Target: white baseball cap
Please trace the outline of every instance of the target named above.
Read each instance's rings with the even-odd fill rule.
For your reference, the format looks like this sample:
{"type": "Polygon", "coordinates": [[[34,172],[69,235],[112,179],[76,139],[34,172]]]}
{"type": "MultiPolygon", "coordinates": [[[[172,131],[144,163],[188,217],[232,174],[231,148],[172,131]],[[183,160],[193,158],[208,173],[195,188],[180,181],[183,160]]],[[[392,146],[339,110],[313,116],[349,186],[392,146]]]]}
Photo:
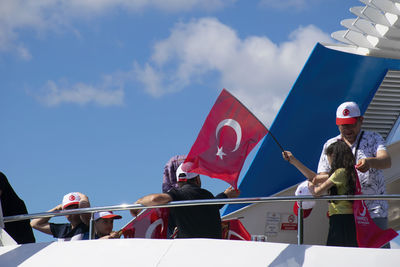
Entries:
{"type": "Polygon", "coordinates": [[[361,116],[360,110],[358,105],[354,102],[344,102],[337,108],[336,115],[336,123],[337,125],[350,124],[354,124],[357,122],[357,118],[361,116]]]}
{"type": "MultiPolygon", "coordinates": [[[[295,192],[296,197],[297,196],[308,195],[312,195],[309,190],[308,185],[308,181],[306,180],[299,184],[295,192]]],[[[303,201],[302,204],[303,212],[303,217],[305,218],[309,216],[313,207],[315,206],[316,202],[314,201],[303,201]]],[[[295,214],[298,215],[298,211],[299,205],[297,201],[296,201],[293,208],[295,214]]]]}
{"type": "Polygon", "coordinates": [[[176,172],[177,181],[179,182],[183,182],[189,179],[192,179],[198,176],[200,174],[195,173],[185,172],[182,168],[182,166],[188,164],[192,164],[190,163],[183,163],[181,164],[180,164],[176,172]]]}
{"type": "Polygon", "coordinates": [[[95,221],[101,218],[105,219],[109,218],[116,219],[120,219],[123,217],[119,215],[117,215],[112,213],[112,211],[101,211],[103,212],[98,212],[94,213],[94,217],[93,218],[95,221]]]}
{"type": "Polygon", "coordinates": [[[80,200],[80,197],[78,193],[76,192],[72,192],[67,194],[63,197],[62,206],[63,210],[64,209],[69,206],[76,204],[79,204],[80,200]]]}

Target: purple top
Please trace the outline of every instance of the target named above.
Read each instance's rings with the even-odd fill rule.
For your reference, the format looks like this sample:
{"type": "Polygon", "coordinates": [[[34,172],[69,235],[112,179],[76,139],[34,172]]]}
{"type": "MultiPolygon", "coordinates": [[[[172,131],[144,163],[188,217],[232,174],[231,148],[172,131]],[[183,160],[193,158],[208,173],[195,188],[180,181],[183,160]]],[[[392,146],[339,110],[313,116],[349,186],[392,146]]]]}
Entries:
{"type": "Polygon", "coordinates": [[[168,191],[172,188],[177,188],[178,186],[177,184],[176,171],[180,164],[183,163],[186,158],[186,155],[176,155],[169,160],[164,167],[163,181],[162,188],[163,193],[169,192],[168,191]]]}

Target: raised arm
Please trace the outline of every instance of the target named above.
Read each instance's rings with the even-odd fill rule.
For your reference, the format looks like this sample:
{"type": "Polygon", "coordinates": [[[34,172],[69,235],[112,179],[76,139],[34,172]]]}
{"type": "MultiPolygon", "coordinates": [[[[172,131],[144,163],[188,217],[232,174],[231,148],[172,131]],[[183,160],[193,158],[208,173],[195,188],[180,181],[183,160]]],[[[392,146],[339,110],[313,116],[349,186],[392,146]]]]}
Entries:
{"type": "MultiPolygon", "coordinates": [[[[49,222],[50,218],[39,218],[35,219],[32,219],[30,223],[31,227],[39,231],[47,234],[52,235],[51,229],[50,228],[50,224],[49,222]]],[[[58,205],[52,209],[47,212],[61,211],[62,209],[62,204],[58,205]]]]}
{"type": "Polygon", "coordinates": [[[293,165],[310,181],[314,180],[313,179],[317,174],[311,170],[294,157],[293,154],[289,151],[285,151],[283,152],[282,153],[282,157],[287,161],[293,165]]]}
{"type": "MultiPolygon", "coordinates": [[[[88,208],[90,207],[90,203],[88,197],[85,195],[79,192],[78,193],[80,197],[79,208],[88,208]]],[[[90,221],[90,217],[91,217],[90,213],[83,213],[85,214],[80,214],[80,217],[83,223],[87,225],[89,225],[90,221]]]]}

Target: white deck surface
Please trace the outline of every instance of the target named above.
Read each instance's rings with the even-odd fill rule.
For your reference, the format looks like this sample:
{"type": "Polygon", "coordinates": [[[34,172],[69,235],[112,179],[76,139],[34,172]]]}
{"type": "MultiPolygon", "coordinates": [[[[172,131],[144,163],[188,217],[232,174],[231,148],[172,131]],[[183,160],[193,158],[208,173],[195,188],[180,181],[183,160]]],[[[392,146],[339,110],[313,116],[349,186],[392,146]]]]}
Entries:
{"type": "Polygon", "coordinates": [[[110,267],[123,266],[186,266],[288,266],[357,266],[370,267],[399,266],[400,260],[400,249],[369,249],[314,246],[261,242],[200,239],[162,240],[140,239],[116,239],[114,240],[99,240],[64,242],[41,243],[0,247],[0,267],[13,266],[106,266],[110,267]]]}

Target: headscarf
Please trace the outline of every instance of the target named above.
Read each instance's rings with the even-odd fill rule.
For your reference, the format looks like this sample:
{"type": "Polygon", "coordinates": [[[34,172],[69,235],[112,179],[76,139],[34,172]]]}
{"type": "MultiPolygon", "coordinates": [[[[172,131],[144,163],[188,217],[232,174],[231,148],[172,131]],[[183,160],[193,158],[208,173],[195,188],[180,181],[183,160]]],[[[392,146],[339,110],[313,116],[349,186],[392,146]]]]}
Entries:
{"type": "Polygon", "coordinates": [[[162,187],[162,192],[164,193],[168,192],[171,188],[177,188],[178,186],[177,184],[176,171],[182,162],[183,163],[186,158],[186,155],[177,155],[173,157],[166,163],[166,164],[164,168],[163,182],[162,187]]]}

